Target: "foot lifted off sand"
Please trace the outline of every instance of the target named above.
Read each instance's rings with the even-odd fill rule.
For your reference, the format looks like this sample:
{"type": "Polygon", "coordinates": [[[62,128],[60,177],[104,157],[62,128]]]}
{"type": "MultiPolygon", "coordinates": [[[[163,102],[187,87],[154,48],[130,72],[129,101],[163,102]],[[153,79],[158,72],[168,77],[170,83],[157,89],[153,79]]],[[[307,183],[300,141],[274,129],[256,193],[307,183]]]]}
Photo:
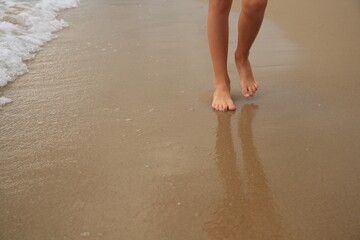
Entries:
{"type": "Polygon", "coordinates": [[[235,58],[235,62],[239,73],[241,90],[243,95],[246,97],[252,97],[258,89],[258,84],[255,79],[252,70],[250,62],[248,59],[240,59],[236,57],[235,58]]]}

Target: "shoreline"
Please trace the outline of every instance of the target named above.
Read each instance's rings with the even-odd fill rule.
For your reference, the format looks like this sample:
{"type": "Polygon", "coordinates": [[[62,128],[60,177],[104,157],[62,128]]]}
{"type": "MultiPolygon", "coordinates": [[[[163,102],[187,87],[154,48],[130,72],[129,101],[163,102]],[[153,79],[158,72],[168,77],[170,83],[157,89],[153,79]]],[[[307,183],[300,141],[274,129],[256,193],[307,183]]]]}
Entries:
{"type": "MultiPolygon", "coordinates": [[[[240,96],[235,66],[229,61],[229,72],[238,109],[235,113],[216,113],[211,110],[212,72],[206,37],[206,3],[197,1],[156,0],[150,1],[83,0],[79,7],[61,13],[61,17],[72,23],[70,28],[60,30],[58,38],[48,43],[29,64],[29,72],[0,91],[15,101],[1,110],[0,163],[0,221],[0,239],[140,239],[234,239],[251,236],[255,240],[265,236],[269,239],[356,239],[360,234],[358,226],[360,211],[359,170],[359,110],[356,78],[360,77],[358,69],[360,30],[353,28],[360,20],[355,1],[327,3],[323,0],[316,4],[324,4],[326,11],[306,11],[306,24],[289,16],[300,14],[297,9],[310,9],[311,4],[285,0],[270,4],[265,22],[253,50],[253,61],[255,73],[260,83],[260,90],[254,98],[245,99],[240,96]],[[338,8],[347,9],[339,23],[329,17],[338,8]],[[347,95],[338,96],[338,89],[346,91],[347,95]],[[333,61],[343,55],[342,63],[333,61]],[[343,23],[351,23],[347,29],[343,23]]],[[[231,19],[230,50],[235,47],[237,12],[232,12],[231,19]]]]}
{"type": "MultiPolygon", "coordinates": [[[[77,7],[78,0],[70,1],[60,3],[52,2],[41,2],[25,4],[22,2],[5,2],[1,9],[1,15],[2,21],[0,25],[0,30],[2,33],[0,45],[1,56],[0,57],[0,85],[1,91],[9,82],[13,82],[18,78],[28,72],[27,63],[35,58],[35,56],[42,48],[46,43],[56,38],[55,33],[69,25],[62,19],[57,18],[61,11],[71,8],[77,7]]],[[[13,101],[5,96],[0,96],[0,108],[13,101]]]]}

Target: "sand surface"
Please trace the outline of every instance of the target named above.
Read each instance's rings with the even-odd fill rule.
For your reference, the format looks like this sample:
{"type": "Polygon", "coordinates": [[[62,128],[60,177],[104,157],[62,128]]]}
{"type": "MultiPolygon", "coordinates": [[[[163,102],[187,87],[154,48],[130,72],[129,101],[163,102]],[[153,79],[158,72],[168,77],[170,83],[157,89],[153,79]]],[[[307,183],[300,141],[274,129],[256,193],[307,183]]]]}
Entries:
{"type": "MultiPolygon", "coordinates": [[[[360,44],[360,3],[355,0],[341,1],[329,0],[307,1],[284,0],[270,1],[265,21],[252,53],[252,60],[260,88],[255,98],[247,99],[241,98],[235,65],[230,61],[229,68],[234,96],[238,110],[233,113],[216,113],[211,110],[212,70],[208,51],[205,24],[207,5],[205,1],[185,0],[83,0],[79,8],[66,11],[61,16],[73,24],[58,33],[59,38],[47,44],[29,65],[30,72],[0,91],[15,101],[0,110],[0,240],[80,239],[169,240],[235,239],[360,240],[360,44]]],[[[231,15],[230,57],[235,48],[237,5],[231,15]]]]}

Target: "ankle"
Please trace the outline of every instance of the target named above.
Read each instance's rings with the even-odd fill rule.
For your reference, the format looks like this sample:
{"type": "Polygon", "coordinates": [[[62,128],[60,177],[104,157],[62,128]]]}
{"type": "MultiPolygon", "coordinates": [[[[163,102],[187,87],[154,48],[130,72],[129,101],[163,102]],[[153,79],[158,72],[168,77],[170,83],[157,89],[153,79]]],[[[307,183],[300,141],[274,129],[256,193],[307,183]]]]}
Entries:
{"type": "Polygon", "coordinates": [[[214,82],[215,86],[218,85],[220,86],[225,85],[229,85],[230,83],[230,79],[228,75],[224,76],[215,76],[215,78],[214,82]]]}
{"type": "Polygon", "coordinates": [[[214,86],[215,90],[220,91],[229,91],[230,89],[230,82],[228,83],[215,83],[214,86]]]}

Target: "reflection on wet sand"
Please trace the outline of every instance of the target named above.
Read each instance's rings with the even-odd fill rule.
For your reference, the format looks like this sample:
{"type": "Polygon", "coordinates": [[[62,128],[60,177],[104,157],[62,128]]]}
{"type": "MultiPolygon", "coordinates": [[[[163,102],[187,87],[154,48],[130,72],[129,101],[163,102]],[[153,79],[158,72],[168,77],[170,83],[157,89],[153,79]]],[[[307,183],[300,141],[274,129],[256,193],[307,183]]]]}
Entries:
{"type": "Polygon", "coordinates": [[[218,123],[216,145],[217,164],[221,179],[223,183],[225,193],[223,200],[219,203],[213,216],[213,219],[205,224],[205,230],[212,239],[284,239],[284,234],[281,226],[279,217],[276,213],[272,196],[271,190],[268,185],[264,171],[258,154],[254,144],[251,126],[254,117],[258,107],[252,104],[247,104],[243,106],[238,119],[238,136],[241,142],[245,176],[243,179],[240,173],[237,169],[237,159],[231,133],[231,118],[234,114],[218,114],[218,123]]]}

